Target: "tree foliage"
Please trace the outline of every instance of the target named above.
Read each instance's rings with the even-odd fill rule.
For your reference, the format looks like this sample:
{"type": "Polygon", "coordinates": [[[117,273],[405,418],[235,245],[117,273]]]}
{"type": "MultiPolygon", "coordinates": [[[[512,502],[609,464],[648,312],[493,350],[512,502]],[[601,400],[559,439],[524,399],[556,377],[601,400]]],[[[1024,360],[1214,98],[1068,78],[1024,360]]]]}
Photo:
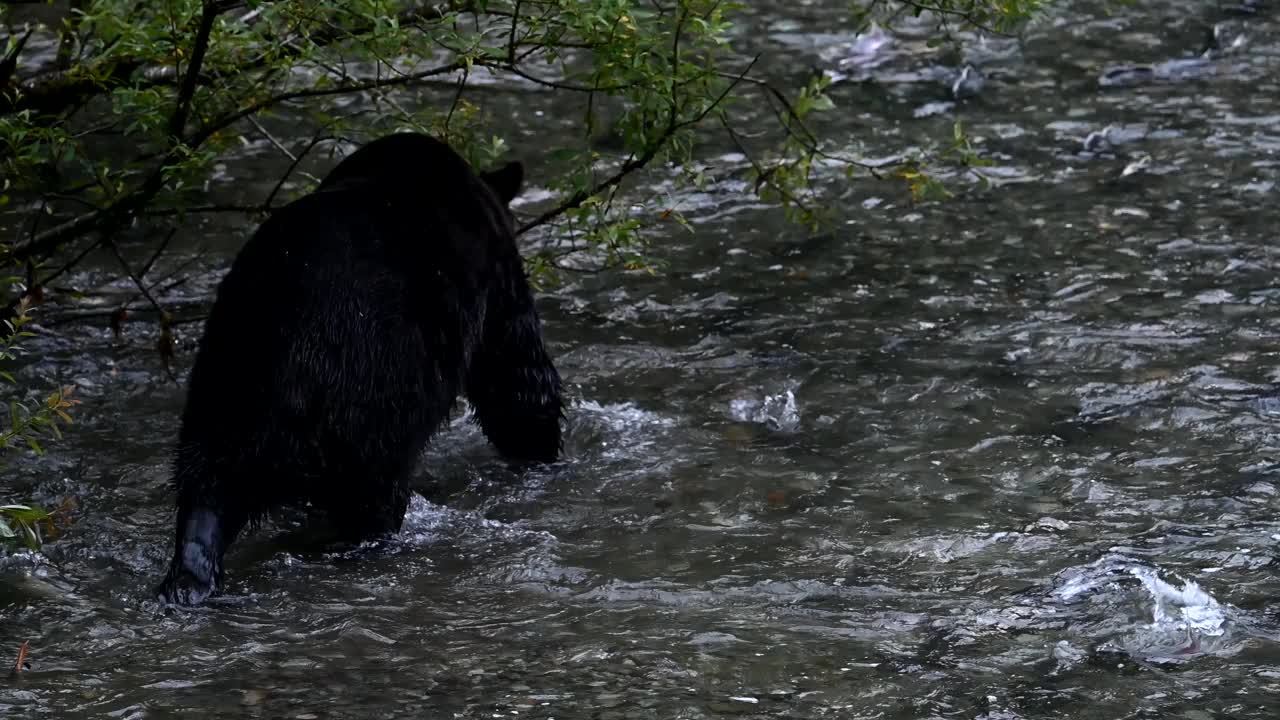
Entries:
{"type": "MultiPolygon", "coordinates": [[[[504,142],[489,132],[481,107],[471,99],[475,77],[496,73],[529,87],[567,95],[566,106],[582,112],[585,137],[600,132],[601,112],[609,109],[626,157],[607,169],[586,142],[554,150],[563,171],[552,183],[562,200],[522,225],[522,233],[566,216],[595,228],[608,197],[628,174],[656,161],[689,156],[691,130],[719,108],[734,80],[718,67],[732,5],[711,0],[683,0],[668,7],[625,1],[521,0],[420,5],[396,0],[283,0],[279,1],[177,0],[145,4],[131,0],[97,0],[73,4],[59,27],[10,36],[9,57],[20,60],[23,42],[38,31],[59,45],[55,60],[26,75],[10,71],[0,103],[0,143],[6,195],[39,198],[39,210],[58,222],[29,222],[30,231],[13,242],[12,257],[25,263],[72,241],[109,242],[114,231],[144,212],[182,211],[197,203],[212,166],[243,141],[265,136],[291,159],[336,140],[360,141],[389,130],[410,128],[443,136],[477,164],[485,165],[504,150],[504,142]],[[263,125],[271,116],[287,117],[312,137],[277,139],[263,125]],[[447,86],[451,103],[422,103],[414,89],[447,86]],[[139,150],[121,157],[121,146],[139,150]]],[[[595,235],[612,254],[626,256],[625,233],[599,232],[595,235]]],[[[267,210],[282,199],[274,192],[253,209],[267,210]]]]}
{"type": "MultiPolygon", "coordinates": [[[[24,231],[12,241],[11,258],[20,263],[40,262],[68,243],[110,243],[115,232],[146,212],[156,216],[200,210],[210,170],[242,143],[265,137],[293,162],[322,145],[408,128],[440,134],[481,166],[505,151],[504,140],[492,133],[475,90],[479,76],[498,75],[525,88],[560,94],[567,112],[582,113],[582,138],[550,152],[561,172],[550,181],[560,200],[521,225],[521,233],[557,221],[582,229],[582,242],[602,249],[610,260],[639,263],[636,226],[609,215],[613,194],[630,174],[657,161],[689,162],[698,126],[720,124],[732,135],[736,130],[725,108],[734,98],[756,91],[776,107],[784,139],[776,154],[758,159],[756,187],[789,206],[800,205],[821,142],[804,127],[808,113],[831,108],[822,79],[785,93],[754,77],[752,63],[731,53],[729,41],[736,4],[717,0],[680,0],[666,4],[628,0],[461,0],[432,4],[393,0],[70,0],[41,25],[5,17],[10,30],[0,68],[0,204],[19,199],[24,231]],[[621,156],[603,159],[591,141],[607,130],[620,138],[621,156]],[[303,132],[279,139],[263,126],[277,116],[303,132]],[[450,102],[427,102],[414,92],[423,88],[446,89],[450,102]]],[[[874,0],[855,11],[854,24],[931,12],[943,21],[1006,31],[1036,8],[1040,0],[874,0]]],[[[283,199],[277,190],[241,210],[268,210],[283,199]]],[[[30,286],[43,284],[40,273],[27,273],[30,286]]]]}

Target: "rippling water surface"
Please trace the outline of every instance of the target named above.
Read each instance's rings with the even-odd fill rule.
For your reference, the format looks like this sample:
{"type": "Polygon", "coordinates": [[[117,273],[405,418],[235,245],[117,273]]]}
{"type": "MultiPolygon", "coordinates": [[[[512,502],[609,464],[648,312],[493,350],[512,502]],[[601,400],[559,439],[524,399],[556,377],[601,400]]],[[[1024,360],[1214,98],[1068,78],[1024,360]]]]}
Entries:
{"type": "MultiPolygon", "coordinates": [[[[1267,4],[1164,1],[1114,9],[1078,2],[1039,23],[1022,43],[967,37],[964,52],[928,48],[909,25],[897,35],[842,36],[844,3],[809,3],[747,14],[741,41],[781,83],[829,72],[837,105],[824,130],[869,157],[890,157],[947,136],[958,118],[993,165],[985,192],[965,175],[950,178],[960,195],[948,203],[911,206],[898,187],[869,180],[831,186],[837,224],[810,236],[738,193],[745,162],[712,143],[707,156],[719,189],[678,198],[695,231],[674,230],[657,245],[667,273],[578,275],[541,296],[547,334],[571,393],[569,461],[538,472],[514,474],[461,416],[431,445],[403,533],[389,548],[336,551],[315,545],[288,515],[240,542],[230,559],[228,594],[201,610],[160,611],[146,594],[164,567],[171,529],[166,464],[184,394],[157,374],[146,322],[115,343],[104,319],[57,308],[42,310],[46,380],[78,378],[82,420],[53,454],[21,470],[19,495],[79,498],[77,521],[41,556],[19,554],[0,569],[0,655],[30,639],[32,669],[0,686],[4,717],[539,718],[1273,718],[1280,701],[1276,558],[1279,534],[1276,188],[1280,126],[1280,11],[1267,4]],[[966,62],[984,82],[952,92],[966,62]]],[[[204,219],[195,276],[169,299],[204,302],[246,230],[204,219]]],[[[549,99],[495,95],[519,110],[512,134],[537,179],[536,138],[561,127],[549,99]]],[[[274,183],[268,172],[224,183],[274,183]]]]}

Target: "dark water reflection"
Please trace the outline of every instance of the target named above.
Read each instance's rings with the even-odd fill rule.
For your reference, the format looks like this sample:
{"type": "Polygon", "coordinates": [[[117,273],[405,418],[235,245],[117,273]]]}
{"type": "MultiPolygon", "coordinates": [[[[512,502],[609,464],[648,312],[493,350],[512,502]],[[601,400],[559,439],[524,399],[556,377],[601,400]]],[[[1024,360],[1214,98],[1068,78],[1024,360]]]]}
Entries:
{"type": "MultiPolygon", "coordinates": [[[[1280,701],[1280,656],[1276,643],[1277,458],[1275,188],[1280,130],[1277,18],[1234,13],[1228,4],[1159,2],[1104,15],[1080,4],[1043,24],[1020,49],[976,44],[968,57],[988,78],[980,96],[951,105],[947,84],[919,73],[958,59],[911,46],[833,91],[842,110],[826,119],[832,133],[883,157],[946,135],[957,116],[996,165],[987,171],[998,188],[941,205],[909,206],[897,188],[865,180],[833,190],[849,223],[811,238],[725,188],[682,200],[697,232],[662,239],[669,273],[584,275],[543,296],[547,331],[573,393],[571,461],[540,473],[513,475],[461,418],[432,446],[402,538],[381,552],[319,550],[285,518],[248,539],[233,555],[229,595],[207,609],[159,613],[143,594],[162,570],[170,529],[165,465],[183,395],[157,379],[143,323],[118,346],[101,320],[78,321],[48,310],[49,378],[80,378],[84,420],[55,453],[23,471],[19,486],[41,498],[77,495],[83,514],[47,557],[11,559],[0,583],[0,638],[32,641],[34,670],[0,688],[5,716],[160,717],[962,718],[1269,718],[1280,701]],[[1110,68],[1195,57],[1205,29],[1224,19],[1238,22],[1250,41],[1195,76],[1099,87],[1110,68]]],[[[842,5],[753,13],[743,39],[772,54],[780,78],[839,66],[854,38],[829,34],[842,5]]],[[[173,298],[205,299],[243,229],[208,225],[204,272],[173,298]]],[[[550,121],[527,112],[515,135],[533,137],[550,121]]],[[[742,160],[711,153],[717,172],[733,179],[742,160]]]]}

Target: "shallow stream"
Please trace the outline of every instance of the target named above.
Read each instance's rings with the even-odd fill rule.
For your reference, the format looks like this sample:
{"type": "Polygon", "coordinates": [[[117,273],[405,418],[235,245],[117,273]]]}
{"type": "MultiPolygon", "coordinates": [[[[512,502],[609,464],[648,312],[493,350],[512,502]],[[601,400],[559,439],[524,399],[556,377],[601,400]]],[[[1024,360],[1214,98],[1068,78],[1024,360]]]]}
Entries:
{"type": "MultiPolygon", "coordinates": [[[[536,718],[1274,718],[1280,710],[1277,554],[1280,550],[1280,378],[1275,185],[1280,165],[1280,15],[1219,3],[1160,0],[1114,10],[1081,2],[1038,25],[1021,44],[970,40],[960,58],[907,37],[870,39],[844,34],[846,3],[829,0],[748,13],[742,42],[781,83],[824,70],[837,79],[826,130],[871,157],[888,157],[948,136],[957,117],[993,165],[985,192],[953,177],[962,194],[947,203],[912,206],[899,185],[867,179],[831,187],[836,225],[812,236],[742,194],[743,158],[710,144],[705,160],[723,182],[676,198],[695,232],[676,227],[655,245],[665,272],[576,275],[540,296],[546,332],[571,394],[569,460],[544,471],[514,474],[461,416],[431,444],[402,537],[381,552],[332,552],[310,546],[285,517],[240,542],[230,559],[228,594],[203,609],[159,611],[147,593],[166,565],[172,522],[166,472],[184,392],[158,373],[147,323],[134,323],[117,343],[103,318],[46,309],[39,373],[79,383],[80,421],[46,458],[22,466],[15,487],[38,500],[77,497],[76,522],[40,557],[23,552],[0,567],[0,659],[30,639],[32,670],[0,685],[3,717],[536,718]],[[976,93],[956,101],[950,88],[965,61],[986,78],[976,93]],[[1221,22],[1226,49],[1199,60],[1207,32],[1221,22]]],[[[193,228],[196,275],[167,299],[204,301],[249,229],[211,219],[193,228]]],[[[560,122],[549,100],[494,96],[514,107],[510,141],[537,185],[537,137],[560,122]]],[[[660,170],[629,192],[639,201],[670,181],[660,170]]],[[[274,183],[268,171],[223,183],[274,183]]]]}

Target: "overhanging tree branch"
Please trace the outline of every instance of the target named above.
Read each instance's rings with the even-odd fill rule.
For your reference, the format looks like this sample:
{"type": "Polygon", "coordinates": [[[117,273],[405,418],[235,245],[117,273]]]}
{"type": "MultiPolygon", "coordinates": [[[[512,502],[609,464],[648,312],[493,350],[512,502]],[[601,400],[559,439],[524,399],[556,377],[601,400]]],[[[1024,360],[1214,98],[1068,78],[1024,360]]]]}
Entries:
{"type": "Polygon", "coordinates": [[[678,121],[678,107],[673,106],[668,123],[663,133],[648,145],[643,153],[624,162],[615,173],[587,189],[580,190],[519,228],[515,234],[520,235],[552,221],[563,214],[580,206],[592,197],[621,183],[628,175],[647,166],[679,131],[699,123],[724,102],[728,96],[749,74],[759,59],[758,54],[747,65],[724,89],[721,93],[696,115],[684,121],[678,121]]]}
{"type": "MultiPolygon", "coordinates": [[[[589,94],[639,92],[645,81],[624,75],[607,82],[602,77],[591,86],[544,80],[518,66],[530,53],[515,53],[516,62],[511,61],[517,45],[523,47],[530,36],[521,37],[504,24],[501,31],[507,46],[497,55],[489,56],[473,48],[471,52],[460,52],[456,60],[420,71],[364,80],[348,78],[343,69],[340,81],[331,87],[314,87],[246,97],[246,105],[203,121],[185,137],[196,90],[211,77],[226,76],[226,68],[212,68],[213,76],[202,77],[201,71],[214,21],[218,14],[239,3],[206,0],[189,57],[191,61],[179,80],[177,101],[168,122],[167,142],[158,163],[132,191],[109,204],[39,233],[12,248],[14,257],[24,259],[47,254],[61,244],[97,230],[108,236],[115,227],[138,214],[181,214],[184,210],[148,209],[165,184],[168,172],[225,128],[268,109],[296,101],[426,84],[441,76],[477,65],[520,76],[556,90],[589,94]]],[[[644,131],[652,136],[611,175],[565,197],[562,201],[519,228],[523,234],[583,205],[594,196],[617,188],[627,176],[647,166],[665,150],[680,132],[706,119],[743,81],[764,84],[748,76],[757,61],[753,59],[740,74],[718,73],[713,66],[701,67],[683,59],[681,46],[687,22],[696,12],[683,4],[672,15],[669,53],[658,53],[655,70],[670,77],[660,100],[670,107],[653,110],[665,117],[644,131]],[[727,82],[717,97],[700,96],[702,84],[718,74],[727,82]]],[[[373,28],[332,25],[305,36],[307,47],[354,38],[373,28]]],[[[453,2],[449,8],[413,9],[414,23],[447,18],[471,6],[453,2]]],[[[577,39],[559,33],[548,31],[546,48],[573,45],[577,39]]],[[[278,68],[264,67],[254,85],[265,90],[264,78],[278,77],[278,68]]],[[[513,24],[530,13],[485,10],[485,14],[511,18],[513,24]]],[[[186,212],[241,210],[225,206],[201,206],[186,212]]],[[[520,0],[526,8],[544,5],[536,0],[520,0]]],[[[305,51],[284,46],[285,53],[295,57],[305,51]]],[[[555,15],[543,16],[538,21],[558,22],[555,15]]]]}
{"type": "Polygon", "coordinates": [[[239,4],[234,0],[227,2],[205,0],[198,29],[191,50],[191,60],[182,81],[174,110],[169,119],[167,149],[159,162],[137,191],[102,209],[80,216],[13,246],[11,253],[15,259],[24,260],[51,250],[64,241],[96,229],[108,230],[121,224],[148,204],[163,186],[165,170],[177,160],[184,147],[183,134],[214,24],[219,14],[239,4]]]}
{"type": "MultiPolygon", "coordinates": [[[[354,93],[395,86],[407,86],[461,69],[466,61],[459,60],[449,64],[410,74],[390,78],[361,81],[325,88],[313,88],[288,92],[268,97],[226,115],[203,126],[184,142],[171,146],[157,167],[138,189],[106,207],[69,220],[13,245],[11,255],[20,260],[45,254],[61,244],[141,211],[162,187],[164,170],[175,162],[181,152],[198,148],[219,132],[239,121],[282,103],[303,99],[354,93]]],[[[170,122],[170,131],[179,122],[185,124],[190,102],[198,83],[192,81],[183,85],[185,92],[180,94],[178,108],[170,122]]],[[[190,71],[198,72],[199,66],[193,62],[190,71]]]]}
{"type": "MultiPolygon", "coordinates": [[[[79,67],[68,70],[59,68],[38,74],[19,83],[5,92],[0,93],[0,116],[28,110],[41,114],[56,115],[81,104],[89,98],[126,86],[142,88],[172,85],[173,77],[162,72],[147,73],[154,65],[146,59],[123,57],[100,67],[79,67]],[[134,82],[140,72],[145,77],[134,82]]],[[[330,25],[307,36],[308,44],[281,42],[272,57],[277,60],[301,56],[308,47],[323,47],[366,34],[376,29],[375,20],[365,20],[348,27],[330,25]]],[[[398,14],[397,21],[402,24],[439,21],[456,13],[473,11],[471,3],[454,3],[457,7],[426,6],[407,9],[398,14]]],[[[239,73],[253,73],[266,67],[268,59],[265,55],[238,68],[239,73]]],[[[218,15],[243,4],[239,0],[213,3],[218,15]]],[[[208,81],[197,74],[191,77],[193,82],[208,81]]],[[[0,82],[0,92],[5,89],[0,82]]]]}

